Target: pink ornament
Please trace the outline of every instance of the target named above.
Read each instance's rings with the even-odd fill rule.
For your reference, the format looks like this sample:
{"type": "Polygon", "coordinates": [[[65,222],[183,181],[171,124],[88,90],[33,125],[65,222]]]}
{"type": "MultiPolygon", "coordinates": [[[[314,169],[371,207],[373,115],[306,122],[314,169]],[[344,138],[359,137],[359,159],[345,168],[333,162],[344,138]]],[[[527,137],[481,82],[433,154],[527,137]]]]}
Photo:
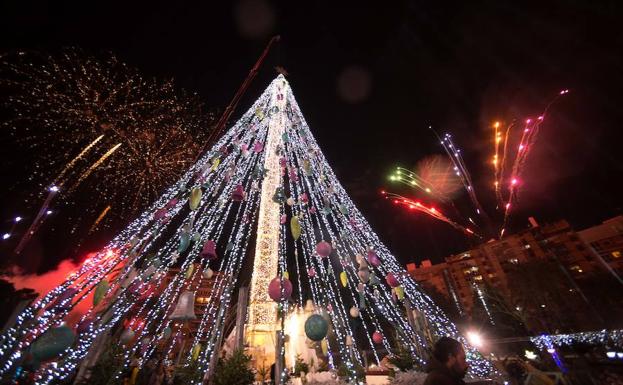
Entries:
{"type": "Polygon", "coordinates": [[[293,167],[292,166],[289,170],[289,178],[292,182],[296,182],[298,181],[298,177],[296,169],[293,167]]]}
{"type": "Polygon", "coordinates": [[[390,287],[394,288],[400,285],[400,284],[395,276],[390,272],[385,277],[387,283],[390,287]]]}
{"type": "Polygon", "coordinates": [[[373,266],[376,267],[380,266],[381,262],[376,253],[371,249],[369,251],[368,249],[367,258],[368,262],[373,266]]]}
{"type": "Polygon", "coordinates": [[[263,151],[263,143],[259,142],[255,142],[253,149],[253,150],[255,153],[259,153],[263,151]]]}
{"type": "Polygon", "coordinates": [[[167,203],[165,207],[168,209],[172,208],[177,205],[177,203],[180,201],[176,198],[173,198],[167,203]]]}
{"type": "Polygon", "coordinates": [[[314,268],[309,268],[308,271],[308,276],[310,277],[314,277],[316,276],[316,272],[314,268]]]}
{"type": "Polygon", "coordinates": [[[232,200],[238,202],[240,202],[244,200],[244,196],[245,194],[242,184],[241,186],[240,184],[235,187],[233,192],[232,193],[232,200]]]}
{"type": "Polygon", "coordinates": [[[281,215],[280,220],[280,224],[285,224],[287,221],[287,216],[288,215],[285,214],[281,215]]]}
{"type": "Polygon", "coordinates": [[[334,311],[333,310],[333,308],[331,304],[328,304],[327,306],[327,310],[330,312],[334,311]]]}
{"type": "Polygon", "coordinates": [[[332,250],[331,244],[330,243],[325,241],[320,241],[316,246],[316,253],[320,256],[324,258],[328,257],[330,254],[332,250]]]}
{"type": "Polygon", "coordinates": [[[240,147],[243,152],[247,152],[248,150],[248,145],[245,143],[240,146],[240,147]]]}
{"type": "Polygon", "coordinates": [[[159,220],[163,219],[167,216],[168,212],[167,208],[161,208],[157,210],[156,211],[154,214],[154,218],[155,220],[159,220]]]}
{"type": "Polygon", "coordinates": [[[307,193],[302,193],[299,199],[301,203],[306,204],[310,201],[309,200],[307,193]]]}
{"type": "Polygon", "coordinates": [[[383,341],[383,336],[379,331],[375,331],[372,336],[372,339],[375,344],[381,344],[383,341]]]}
{"type": "Polygon", "coordinates": [[[314,207],[310,207],[309,211],[311,214],[315,214],[316,212],[316,208],[314,207]]]}
{"type": "Polygon", "coordinates": [[[279,160],[280,165],[283,169],[284,168],[287,166],[287,159],[285,157],[281,157],[279,160]]]}
{"type": "Polygon", "coordinates": [[[218,258],[218,256],[216,252],[216,244],[213,240],[209,240],[204,243],[204,244],[203,248],[201,252],[201,256],[209,259],[210,260],[214,260],[214,259],[218,258]]]}
{"type": "Polygon", "coordinates": [[[289,299],[292,293],[293,288],[292,284],[289,279],[276,277],[270,283],[268,287],[268,292],[269,296],[273,301],[278,302],[289,299]]]}

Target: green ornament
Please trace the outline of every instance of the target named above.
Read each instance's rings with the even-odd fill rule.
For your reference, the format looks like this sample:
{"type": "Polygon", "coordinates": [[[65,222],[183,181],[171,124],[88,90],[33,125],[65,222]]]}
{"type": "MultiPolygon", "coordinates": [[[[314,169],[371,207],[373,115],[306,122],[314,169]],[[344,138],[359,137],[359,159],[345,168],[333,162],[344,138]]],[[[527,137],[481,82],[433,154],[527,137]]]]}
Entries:
{"type": "Polygon", "coordinates": [[[93,305],[96,306],[100,303],[109,289],[109,285],[108,281],[105,279],[101,281],[100,281],[96,287],[94,294],[93,301],[93,305]]]}
{"type": "Polygon", "coordinates": [[[306,321],[304,326],[305,332],[307,336],[310,340],[316,341],[320,341],[327,335],[328,331],[328,322],[321,316],[317,314],[312,314],[306,321]]]}
{"type": "Polygon", "coordinates": [[[177,251],[180,253],[184,252],[189,246],[190,244],[190,235],[187,233],[185,232],[181,234],[180,238],[180,242],[178,246],[177,251]]]}
{"type": "Polygon", "coordinates": [[[75,335],[72,329],[64,325],[59,327],[49,329],[33,343],[30,350],[34,358],[39,361],[45,361],[53,358],[59,355],[73,344],[75,339],[75,335]]]}

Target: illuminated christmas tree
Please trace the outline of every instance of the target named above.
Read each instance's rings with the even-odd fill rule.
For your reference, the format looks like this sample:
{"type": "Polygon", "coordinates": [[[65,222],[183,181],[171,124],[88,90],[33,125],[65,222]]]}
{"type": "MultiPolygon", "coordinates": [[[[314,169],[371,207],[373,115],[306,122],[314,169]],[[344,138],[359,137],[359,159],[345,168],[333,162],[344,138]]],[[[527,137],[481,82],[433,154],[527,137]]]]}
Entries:
{"type": "MultiPolygon", "coordinates": [[[[323,361],[331,368],[344,367],[350,382],[361,381],[357,371],[371,359],[377,366],[384,356],[399,349],[410,351],[419,365],[425,365],[430,344],[439,336],[450,335],[465,341],[440,309],[422,292],[372,230],[340,184],[317,145],[301,113],[287,81],[280,74],[234,126],[156,202],[106,246],[56,288],[25,310],[0,342],[0,374],[6,378],[17,376],[26,367],[35,372],[37,382],[43,384],[77,375],[83,379],[108,344],[123,345],[122,355],[115,376],[120,377],[156,357],[173,366],[197,368],[192,383],[200,383],[212,375],[223,342],[227,317],[235,313],[234,301],[240,286],[242,265],[253,257],[244,341],[257,366],[268,365],[283,356],[291,367],[297,354],[323,361]],[[78,313],[78,321],[69,322],[78,313]]],[[[471,375],[484,378],[493,372],[492,365],[473,349],[468,347],[471,375]]]]}

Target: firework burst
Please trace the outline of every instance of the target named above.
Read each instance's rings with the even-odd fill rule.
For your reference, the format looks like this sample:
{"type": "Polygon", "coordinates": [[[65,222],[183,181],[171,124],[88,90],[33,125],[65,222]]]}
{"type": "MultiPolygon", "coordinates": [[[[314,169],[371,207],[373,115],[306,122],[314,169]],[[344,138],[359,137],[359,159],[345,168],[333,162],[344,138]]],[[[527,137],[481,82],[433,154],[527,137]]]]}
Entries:
{"type": "Polygon", "coordinates": [[[95,216],[109,205],[116,217],[127,218],[143,208],[168,185],[193,161],[212,124],[213,116],[204,112],[197,96],[176,90],[172,81],[160,81],[144,78],[139,72],[120,61],[113,55],[90,56],[77,49],[66,49],[58,54],[50,55],[27,52],[19,52],[2,56],[0,63],[0,85],[2,94],[7,96],[3,108],[3,136],[9,136],[4,145],[20,148],[27,157],[24,164],[29,170],[28,175],[15,183],[16,190],[27,191],[23,199],[33,205],[41,201],[50,186],[58,186],[59,190],[55,200],[70,205],[80,201],[78,195],[89,195],[93,198],[90,205],[84,209],[95,216]]]}

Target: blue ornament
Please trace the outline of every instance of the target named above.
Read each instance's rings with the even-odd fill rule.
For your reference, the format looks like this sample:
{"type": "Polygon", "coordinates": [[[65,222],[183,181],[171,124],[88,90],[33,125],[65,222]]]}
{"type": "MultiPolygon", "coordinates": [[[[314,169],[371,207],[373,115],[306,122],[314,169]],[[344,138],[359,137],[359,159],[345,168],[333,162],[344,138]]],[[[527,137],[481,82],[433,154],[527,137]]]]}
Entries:
{"type": "Polygon", "coordinates": [[[326,337],[328,330],[329,325],[327,321],[321,316],[317,314],[313,314],[306,321],[304,327],[307,337],[311,340],[315,341],[319,341],[326,337]]]}

